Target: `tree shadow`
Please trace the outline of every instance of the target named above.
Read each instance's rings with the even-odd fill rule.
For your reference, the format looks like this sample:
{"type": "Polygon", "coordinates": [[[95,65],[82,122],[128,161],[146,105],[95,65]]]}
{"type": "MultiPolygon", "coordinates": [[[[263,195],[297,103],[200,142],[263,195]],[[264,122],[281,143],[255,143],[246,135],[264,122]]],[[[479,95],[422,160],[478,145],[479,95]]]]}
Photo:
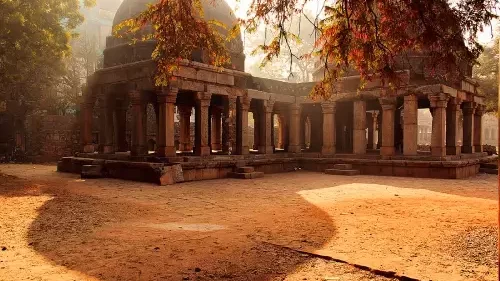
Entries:
{"type": "Polygon", "coordinates": [[[298,267],[313,258],[290,249],[318,249],[335,237],[336,230],[332,218],[323,211],[299,196],[300,185],[286,184],[274,187],[272,180],[254,180],[250,181],[222,180],[189,183],[161,188],[149,185],[105,179],[76,183],[72,186],[61,186],[51,189],[54,197],[38,209],[38,216],[29,228],[28,243],[39,253],[58,264],[102,280],[268,280],[294,272],[298,267]],[[276,245],[287,245],[289,249],[276,245]]]}

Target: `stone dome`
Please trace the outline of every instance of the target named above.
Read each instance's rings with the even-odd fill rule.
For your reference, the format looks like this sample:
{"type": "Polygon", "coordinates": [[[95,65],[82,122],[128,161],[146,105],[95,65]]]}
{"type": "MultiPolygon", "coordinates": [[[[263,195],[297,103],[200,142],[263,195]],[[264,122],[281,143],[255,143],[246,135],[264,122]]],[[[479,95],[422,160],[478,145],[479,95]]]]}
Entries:
{"type": "MultiPolygon", "coordinates": [[[[154,42],[140,42],[132,46],[122,39],[113,37],[109,37],[107,43],[107,48],[104,53],[104,66],[107,67],[129,63],[142,60],[149,59],[154,48],[154,42]]],[[[204,15],[207,20],[216,20],[224,24],[229,28],[236,24],[237,19],[234,13],[225,0],[202,0],[204,11],[204,15]]],[[[124,0],[117,11],[113,21],[113,27],[126,20],[134,17],[146,9],[148,4],[157,2],[157,0],[124,0]]],[[[232,63],[235,69],[243,71],[244,67],[243,43],[240,35],[228,44],[232,59],[232,63]]]]}

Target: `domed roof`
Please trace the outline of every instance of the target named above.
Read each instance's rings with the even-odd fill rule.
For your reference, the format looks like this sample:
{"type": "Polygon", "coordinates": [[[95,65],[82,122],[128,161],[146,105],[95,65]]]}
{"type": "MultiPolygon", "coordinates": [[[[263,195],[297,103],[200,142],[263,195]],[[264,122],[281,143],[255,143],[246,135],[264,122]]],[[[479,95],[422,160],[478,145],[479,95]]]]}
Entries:
{"type": "MultiPolygon", "coordinates": [[[[111,36],[107,38],[107,48],[104,52],[104,67],[108,67],[130,63],[143,60],[150,59],[156,43],[150,41],[146,42],[139,42],[133,46],[127,43],[125,39],[111,36]]],[[[237,24],[237,19],[234,13],[225,0],[202,0],[204,11],[204,16],[206,20],[216,20],[224,24],[227,28],[231,28],[235,24],[237,24]]],[[[124,0],[120,6],[116,14],[113,23],[113,27],[124,21],[136,16],[146,9],[148,5],[156,2],[159,0],[124,0]]],[[[231,57],[232,67],[237,70],[244,71],[245,56],[243,50],[243,42],[240,34],[236,38],[227,43],[227,46],[231,57]]],[[[199,58],[192,60],[200,61],[199,58]]],[[[187,1],[185,0],[176,0],[179,1],[187,1]]]]}
{"type": "MultiPolygon", "coordinates": [[[[236,23],[237,19],[234,13],[225,0],[202,0],[202,2],[205,14],[205,18],[208,20],[216,20],[221,22],[229,28],[236,23]]],[[[132,18],[136,16],[146,9],[148,4],[157,2],[157,0],[124,0],[117,12],[114,18],[113,25],[115,26],[124,21],[128,19],[132,18]]]]}

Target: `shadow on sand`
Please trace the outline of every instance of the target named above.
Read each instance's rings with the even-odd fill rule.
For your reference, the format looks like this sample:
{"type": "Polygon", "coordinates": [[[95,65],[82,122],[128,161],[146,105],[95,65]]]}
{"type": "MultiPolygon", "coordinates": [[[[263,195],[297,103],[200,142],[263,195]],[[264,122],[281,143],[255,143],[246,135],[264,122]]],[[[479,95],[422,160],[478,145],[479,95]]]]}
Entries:
{"type": "Polygon", "coordinates": [[[274,187],[265,182],[253,181],[217,180],[209,183],[199,182],[159,188],[155,186],[110,180],[80,182],[77,187],[63,186],[52,188],[51,192],[54,197],[38,210],[38,216],[29,229],[28,241],[36,251],[58,264],[101,280],[268,280],[294,272],[302,264],[314,257],[299,253],[293,250],[273,245],[286,245],[295,249],[306,248],[310,249],[319,248],[335,237],[335,228],[331,217],[315,206],[310,204],[297,194],[299,190],[296,186],[274,187]]]}

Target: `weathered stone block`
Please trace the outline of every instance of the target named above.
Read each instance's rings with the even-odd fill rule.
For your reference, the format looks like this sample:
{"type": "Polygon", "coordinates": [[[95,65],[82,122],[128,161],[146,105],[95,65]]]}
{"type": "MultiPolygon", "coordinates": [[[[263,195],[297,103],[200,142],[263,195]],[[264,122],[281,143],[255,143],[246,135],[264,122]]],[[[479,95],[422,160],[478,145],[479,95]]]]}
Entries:
{"type": "Polygon", "coordinates": [[[333,169],[329,169],[324,171],[326,172],[324,173],[331,175],[338,175],[353,176],[360,175],[360,171],[358,170],[345,170],[333,169]]]}
{"type": "Polygon", "coordinates": [[[341,170],[352,170],[352,164],[335,164],[334,167],[334,169],[341,170]]]}
{"type": "Polygon", "coordinates": [[[237,173],[251,173],[255,171],[254,167],[238,167],[236,170],[237,173]]]}
{"type": "Polygon", "coordinates": [[[222,73],[217,73],[217,83],[225,85],[234,85],[235,81],[234,80],[234,76],[228,74],[222,73]]]}
{"type": "Polygon", "coordinates": [[[207,82],[216,83],[217,81],[217,73],[204,70],[198,70],[197,75],[197,80],[199,80],[207,82]]]}
{"type": "Polygon", "coordinates": [[[84,165],[82,166],[81,177],[84,178],[100,178],[104,176],[103,171],[103,166],[101,165],[84,165]]]}

